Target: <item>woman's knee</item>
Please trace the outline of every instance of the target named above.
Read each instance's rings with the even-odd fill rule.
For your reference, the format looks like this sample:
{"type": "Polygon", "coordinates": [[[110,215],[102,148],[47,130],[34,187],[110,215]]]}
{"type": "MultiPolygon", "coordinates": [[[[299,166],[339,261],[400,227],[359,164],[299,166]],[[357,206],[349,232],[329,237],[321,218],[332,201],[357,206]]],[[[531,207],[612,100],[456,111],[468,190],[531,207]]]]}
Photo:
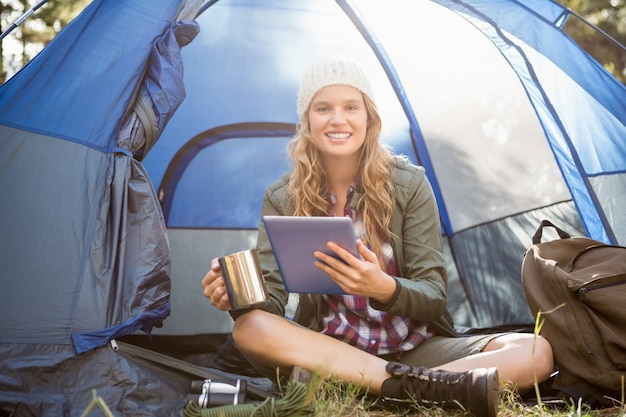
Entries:
{"type": "Polygon", "coordinates": [[[541,336],[537,336],[533,341],[534,345],[534,353],[535,368],[538,380],[545,380],[551,375],[554,370],[555,364],[553,350],[551,345],[548,340],[541,336]]]}
{"type": "Polygon", "coordinates": [[[238,347],[254,344],[265,339],[265,333],[268,332],[271,327],[271,321],[276,318],[273,314],[260,310],[253,310],[240,316],[235,320],[232,331],[233,340],[238,347]]]}
{"type": "Polygon", "coordinates": [[[551,346],[547,339],[539,335],[522,333],[514,335],[510,342],[513,346],[517,346],[528,353],[534,373],[539,381],[543,381],[549,377],[553,371],[555,366],[554,361],[553,351],[551,346]]]}
{"type": "Polygon", "coordinates": [[[484,351],[491,350],[506,352],[510,352],[515,351],[522,355],[521,357],[527,357],[528,361],[522,360],[521,364],[525,364],[530,369],[534,369],[534,374],[536,374],[538,380],[542,381],[548,378],[553,371],[555,366],[553,352],[551,345],[544,337],[526,333],[509,333],[491,340],[484,351]]]}

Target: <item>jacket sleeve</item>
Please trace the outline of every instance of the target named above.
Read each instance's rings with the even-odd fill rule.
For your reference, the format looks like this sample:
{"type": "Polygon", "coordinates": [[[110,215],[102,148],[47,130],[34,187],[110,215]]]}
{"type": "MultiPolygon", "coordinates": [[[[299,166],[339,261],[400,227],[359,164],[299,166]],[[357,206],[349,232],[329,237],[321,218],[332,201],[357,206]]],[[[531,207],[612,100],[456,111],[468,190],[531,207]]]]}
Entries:
{"type": "MultiPolygon", "coordinates": [[[[398,272],[396,292],[391,302],[385,305],[372,301],[372,307],[397,315],[423,322],[434,322],[449,316],[446,305],[447,301],[447,279],[438,210],[432,189],[422,169],[415,168],[398,173],[406,179],[398,182],[396,191],[398,204],[392,226],[393,234],[392,239],[398,272]]],[[[443,320],[449,322],[443,326],[446,330],[442,333],[453,332],[451,321],[443,320]]]]}
{"type": "MultiPolygon", "coordinates": [[[[281,200],[276,198],[276,187],[271,187],[266,190],[263,200],[261,219],[259,223],[256,250],[265,281],[268,292],[268,299],[266,303],[253,308],[261,309],[282,316],[285,314],[285,307],[288,301],[288,294],[283,284],[277,264],[262,218],[265,215],[285,215],[285,208],[281,200]]],[[[243,309],[241,310],[231,310],[230,313],[234,319],[247,312],[251,309],[243,309]]]]}

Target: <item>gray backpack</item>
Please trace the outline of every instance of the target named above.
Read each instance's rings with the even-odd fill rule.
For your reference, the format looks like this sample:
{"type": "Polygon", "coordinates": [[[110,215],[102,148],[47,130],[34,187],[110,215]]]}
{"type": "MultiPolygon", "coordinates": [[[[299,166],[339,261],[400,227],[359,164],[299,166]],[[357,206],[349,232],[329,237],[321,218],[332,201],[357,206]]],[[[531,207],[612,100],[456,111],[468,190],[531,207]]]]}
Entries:
{"type": "Polygon", "coordinates": [[[595,402],[610,405],[611,401],[607,397],[620,401],[626,370],[626,247],[608,245],[585,237],[573,237],[544,219],[533,238],[533,244],[524,255],[521,270],[522,286],[531,311],[536,318],[539,311],[544,322],[541,333],[552,345],[558,370],[552,388],[570,397],[582,398],[589,404],[595,402]],[[553,227],[559,235],[559,239],[541,243],[544,227],[553,227]]]}

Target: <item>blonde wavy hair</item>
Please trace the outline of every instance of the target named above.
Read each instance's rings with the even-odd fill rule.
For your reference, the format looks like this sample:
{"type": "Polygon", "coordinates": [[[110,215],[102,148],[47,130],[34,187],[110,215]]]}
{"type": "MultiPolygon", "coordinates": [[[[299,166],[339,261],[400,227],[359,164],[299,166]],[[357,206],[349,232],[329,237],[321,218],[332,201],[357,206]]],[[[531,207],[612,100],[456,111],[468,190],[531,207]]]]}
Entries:
{"type": "MultiPolygon", "coordinates": [[[[381,250],[383,242],[390,237],[390,227],[395,198],[391,175],[392,154],[379,140],[382,127],[382,122],[375,104],[367,95],[363,94],[368,120],[365,140],[361,148],[360,162],[356,180],[363,194],[356,209],[364,224],[368,244],[374,253],[378,254],[379,260],[385,265],[381,250]]],[[[294,216],[328,216],[327,185],[327,175],[321,162],[319,152],[312,141],[308,116],[308,111],[305,111],[298,125],[297,133],[288,145],[287,152],[294,166],[289,181],[288,190],[295,203],[294,216]]]]}

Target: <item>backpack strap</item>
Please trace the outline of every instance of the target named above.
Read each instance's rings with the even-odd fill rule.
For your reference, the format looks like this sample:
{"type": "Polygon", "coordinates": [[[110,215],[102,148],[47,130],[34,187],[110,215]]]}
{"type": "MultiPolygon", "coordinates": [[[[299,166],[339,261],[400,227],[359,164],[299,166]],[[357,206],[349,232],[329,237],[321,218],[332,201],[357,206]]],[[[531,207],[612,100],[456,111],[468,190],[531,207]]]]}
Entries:
{"type": "Polygon", "coordinates": [[[548,220],[543,220],[537,230],[533,236],[532,240],[533,244],[537,244],[541,243],[542,236],[544,227],[551,227],[555,229],[561,239],[566,239],[571,238],[571,236],[548,220]]]}
{"type": "Polygon", "coordinates": [[[243,376],[230,373],[213,368],[207,368],[185,361],[145,348],[117,340],[112,343],[113,348],[120,351],[122,353],[134,356],[187,374],[193,377],[197,377],[203,379],[227,379],[234,380],[241,378],[247,380],[247,392],[258,399],[264,399],[273,395],[273,385],[268,387],[267,384],[257,383],[258,378],[248,378],[243,376]]]}

